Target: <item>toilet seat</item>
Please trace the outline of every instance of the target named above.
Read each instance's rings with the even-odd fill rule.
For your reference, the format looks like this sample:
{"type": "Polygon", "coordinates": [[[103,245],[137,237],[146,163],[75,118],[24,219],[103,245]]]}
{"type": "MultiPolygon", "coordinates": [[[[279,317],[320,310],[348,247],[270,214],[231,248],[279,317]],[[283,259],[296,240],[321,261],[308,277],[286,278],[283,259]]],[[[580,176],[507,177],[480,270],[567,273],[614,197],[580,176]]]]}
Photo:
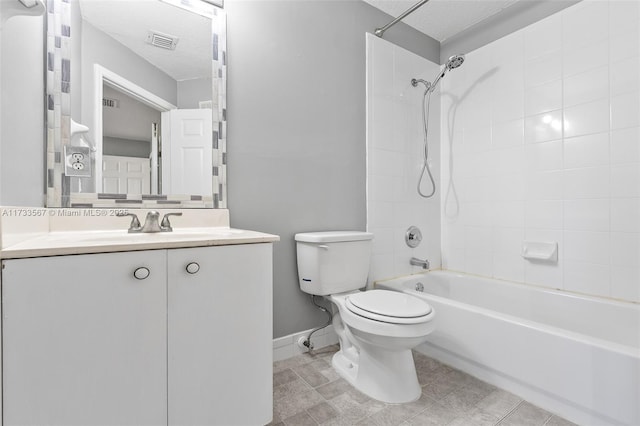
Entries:
{"type": "Polygon", "coordinates": [[[395,324],[413,324],[422,323],[430,320],[430,316],[432,309],[428,303],[416,297],[403,293],[384,290],[369,290],[371,291],[359,292],[347,296],[345,300],[345,305],[349,311],[362,317],[377,321],[395,324]]]}

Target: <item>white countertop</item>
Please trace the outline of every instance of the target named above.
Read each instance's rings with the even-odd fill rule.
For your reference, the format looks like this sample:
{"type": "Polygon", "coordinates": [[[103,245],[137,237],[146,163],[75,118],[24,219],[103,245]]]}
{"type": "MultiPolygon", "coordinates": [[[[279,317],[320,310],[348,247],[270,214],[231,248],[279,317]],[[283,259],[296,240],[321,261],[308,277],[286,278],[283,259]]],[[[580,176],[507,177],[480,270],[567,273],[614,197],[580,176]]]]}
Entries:
{"type": "MultiPolygon", "coordinates": [[[[0,259],[6,259],[81,254],[161,249],[199,247],[244,244],[279,242],[279,236],[253,231],[229,228],[228,210],[199,210],[177,209],[165,210],[160,212],[182,212],[183,216],[170,218],[174,227],[172,232],[145,233],[128,233],[127,230],[130,219],[115,216],[114,211],[90,209],[57,209],[0,207],[0,259]]],[[[147,210],[130,210],[138,215],[143,223],[147,210]]]]}
{"type": "Polygon", "coordinates": [[[4,259],[111,252],[212,246],[274,242],[279,241],[279,236],[247,230],[241,230],[224,227],[202,227],[198,228],[175,228],[173,232],[145,233],[135,233],[129,234],[126,230],[92,231],[75,231],[53,232],[33,237],[19,243],[3,248],[0,252],[0,258],[4,259]]]}

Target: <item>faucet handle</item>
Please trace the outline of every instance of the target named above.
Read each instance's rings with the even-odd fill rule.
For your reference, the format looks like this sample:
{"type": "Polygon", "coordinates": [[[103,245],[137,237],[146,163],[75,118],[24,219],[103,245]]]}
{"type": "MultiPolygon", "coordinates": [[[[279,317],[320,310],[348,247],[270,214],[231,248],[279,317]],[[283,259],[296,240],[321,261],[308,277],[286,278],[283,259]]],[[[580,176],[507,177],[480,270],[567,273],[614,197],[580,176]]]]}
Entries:
{"type": "Polygon", "coordinates": [[[170,232],[172,229],[169,219],[170,216],[182,216],[182,215],[181,211],[177,213],[166,213],[163,218],[161,224],[161,228],[166,231],[170,232]]]}
{"type": "Polygon", "coordinates": [[[421,243],[422,239],[422,234],[419,228],[415,226],[410,226],[407,230],[405,234],[405,241],[408,246],[412,248],[417,247],[421,243]]]}
{"type": "Polygon", "coordinates": [[[132,218],[131,221],[130,226],[128,230],[129,233],[133,232],[137,232],[141,229],[141,225],[139,220],[136,214],[130,213],[118,212],[117,211],[116,216],[121,217],[125,217],[129,216],[132,218]]]}

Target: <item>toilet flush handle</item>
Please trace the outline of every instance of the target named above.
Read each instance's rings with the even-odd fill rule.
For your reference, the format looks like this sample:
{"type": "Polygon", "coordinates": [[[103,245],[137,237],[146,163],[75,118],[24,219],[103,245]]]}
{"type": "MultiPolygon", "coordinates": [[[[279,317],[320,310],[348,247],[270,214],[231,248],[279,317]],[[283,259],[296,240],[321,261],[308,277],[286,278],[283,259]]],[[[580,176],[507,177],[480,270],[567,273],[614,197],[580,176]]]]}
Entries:
{"type": "Polygon", "coordinates": [[[327,250],[329,249],[329,246],[327,245],[320,245],[317,247],[327,250]]]}

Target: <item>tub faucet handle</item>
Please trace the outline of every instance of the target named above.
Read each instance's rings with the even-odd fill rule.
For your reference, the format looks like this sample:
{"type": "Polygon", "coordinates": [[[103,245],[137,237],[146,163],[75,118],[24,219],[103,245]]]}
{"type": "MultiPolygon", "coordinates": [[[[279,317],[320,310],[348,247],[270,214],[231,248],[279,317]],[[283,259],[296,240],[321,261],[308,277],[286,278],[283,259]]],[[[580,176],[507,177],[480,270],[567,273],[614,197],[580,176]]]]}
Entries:
{"type": "Polygon", "coordinates": [[[410,226],[407,230],[405,234],[405,241],[408,246],[412,248],[416,248],[420,244],[422,240],[422,234],[419,228],[415,226],[410,226]]]}

